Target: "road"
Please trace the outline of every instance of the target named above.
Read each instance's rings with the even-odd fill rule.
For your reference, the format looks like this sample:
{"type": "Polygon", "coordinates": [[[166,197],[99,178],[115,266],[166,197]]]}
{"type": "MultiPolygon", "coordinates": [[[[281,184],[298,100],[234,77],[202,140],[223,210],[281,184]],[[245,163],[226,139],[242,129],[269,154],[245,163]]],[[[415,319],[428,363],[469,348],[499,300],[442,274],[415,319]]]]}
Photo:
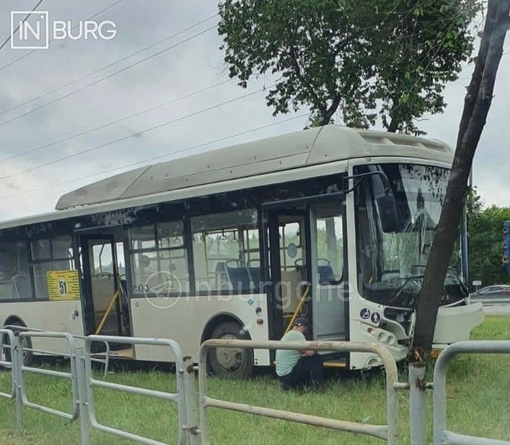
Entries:
{"type": "Polygon", "coordinates": [[[510,298],[506,296],[497,296],[481,298],[471,298],[471,303],[481,302],[484,306],[484,313],[487,315],[497,315],[510,316],[510,298]]]}
{"type": "Polygon", "coordinates": [[[484,307],[484,311],[485,315],[493,315],[510,316],[510,304],[506,304],[508,305],[485,305],[484,307]]]}

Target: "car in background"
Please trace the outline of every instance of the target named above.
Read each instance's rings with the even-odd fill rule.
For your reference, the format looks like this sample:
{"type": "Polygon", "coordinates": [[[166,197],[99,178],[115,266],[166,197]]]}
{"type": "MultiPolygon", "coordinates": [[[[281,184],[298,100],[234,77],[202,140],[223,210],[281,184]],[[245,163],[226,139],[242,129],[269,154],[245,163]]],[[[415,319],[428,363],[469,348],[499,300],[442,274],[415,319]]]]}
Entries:
{"type": "Polygon", "coordinates": [[[490,285],[477,290],[476,292],[470,294],[471,302],[476,302],[481,301],[484,305],[499,304],[510,304],[510,285],[490,285]]]}

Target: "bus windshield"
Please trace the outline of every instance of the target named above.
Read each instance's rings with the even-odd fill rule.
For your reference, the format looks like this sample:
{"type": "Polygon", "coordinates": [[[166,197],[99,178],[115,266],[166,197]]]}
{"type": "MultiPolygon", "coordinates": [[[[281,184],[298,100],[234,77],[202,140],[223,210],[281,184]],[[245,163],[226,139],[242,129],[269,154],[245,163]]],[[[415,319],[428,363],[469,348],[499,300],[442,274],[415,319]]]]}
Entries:
{"type": "MultiPolygon", "coordinates": [[[[448,181],[449,170],[441,167],[410,164],[382,164],[355,167],[354,175],[371,173],[379,171],[385,174],[395,199],[399,224],[397,230],[391,233],[383,233],[379,217],[381,210],[377,206],[375,198],[385,192],[385,184],[382,175],[371,174],[364,179],[355,190],[358,268],[359,280],[358,286],[363,297],[382,304],[400,307],[414,307],[421,289],[423,276],[434,234],[439,219],[448,181]]],[[[457,249],[453,256],[446,280],[442,304],[447,304],[463,299],[466,295],[465,287],[459,277],[457,268],[460,263],[460,253],[457,249]]]]}

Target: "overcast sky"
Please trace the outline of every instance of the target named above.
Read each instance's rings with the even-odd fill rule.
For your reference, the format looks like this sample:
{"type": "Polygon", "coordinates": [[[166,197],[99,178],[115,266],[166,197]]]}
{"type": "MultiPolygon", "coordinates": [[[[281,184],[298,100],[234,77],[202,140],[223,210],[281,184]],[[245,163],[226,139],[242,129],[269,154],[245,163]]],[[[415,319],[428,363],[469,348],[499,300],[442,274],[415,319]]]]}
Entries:
{"type": "MultiPolygon", "coordinates": [[[[59,196],[71,190],[122,171],[190,153],[303,129],[307,119],[306,111],[274,118],[266,104],[262,87],[271,85],[271,78],[251,82],[246,90],[239,88],[234,80],[229,81],[219,48],[220,40],[217,34],[217,1],[207,0],[86,0],[44,0],[37,10],[49,12],[49,20],[71,20],[73,25],[93,17],[95,21],[110,20],[116,24],[117,33],[112,40],[56,40],[49,43],[49,49],[12,49],[9,42],[0,51],[0,221],[54,210],[59,196]]],[[[510,205],[509,165],[510,111],[510,54],[503,57],[498,76],[494,100],[474,163],[474,182],[486,204],[510,205]]],[[[463,72],[460,80],[448,86],[446,97],[448,107],[445,113],[423,121],[420,126],[431,136],[454,146],[464,99],[465,87],[469,82],[473,67],[468,65],[463,72]]],[[[39,0],[3,0],[0,5],[0,43],[10,36],[11,11],[31,10],[39,0]]],[[[508,37],[505,52],[510,52],[508,37]]]]}

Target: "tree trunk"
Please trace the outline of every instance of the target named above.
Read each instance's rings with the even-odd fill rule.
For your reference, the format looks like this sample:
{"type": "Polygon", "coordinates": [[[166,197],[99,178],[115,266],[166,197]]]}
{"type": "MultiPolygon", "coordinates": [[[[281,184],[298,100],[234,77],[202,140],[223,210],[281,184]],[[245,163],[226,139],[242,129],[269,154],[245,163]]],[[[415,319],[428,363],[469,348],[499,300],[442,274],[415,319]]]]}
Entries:
{"type": "Polygon", "coordinates": [[[427,358],[431,349],[441,294],[443,289],[449,261],[452,253],[454,244],[459,235],[459,226],[464,205],[472,162],[491,104],[496,76],[500,61],[509,20],[510,0],[489,0],[486,20],[481,44],[472,78],[466,97],[458,135],[455,154],[440,218],[428,259],[425,274],[416,312],[416,323],[413,347],[415,360],[419,357],[427,358]]]}
{"type": "Polygon", "coordinates": [[[389,125],[387,131],[393,133],[394,133],[397,131],[399,123],[398,119],[392,117],[389,125]]]}

